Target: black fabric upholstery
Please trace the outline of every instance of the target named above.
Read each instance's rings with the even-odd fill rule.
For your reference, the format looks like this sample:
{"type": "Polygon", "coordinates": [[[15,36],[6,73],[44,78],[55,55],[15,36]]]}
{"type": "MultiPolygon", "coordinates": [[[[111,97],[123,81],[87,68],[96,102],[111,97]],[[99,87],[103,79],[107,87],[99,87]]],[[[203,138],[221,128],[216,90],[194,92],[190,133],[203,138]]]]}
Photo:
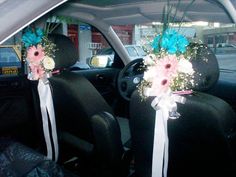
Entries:
{"type": "Polygon", "coordinates": [[[0,176],[3,177],[23,177],[21,176],[28,177],[46,177],[44,176],[51,177],[76,177],[75,175],[71,173],[66,171],[60,167],[54,162],[49,160],[44,156],[23,145],[22,144],[3,139],[1,139],[0,142],[0,176]]]}
{"type": "Polygon", "coordinates": [[[201,45],[203,46],[198,48],[196,56],[191,60],[191,62],[193,66],[194,71],[196,71],[194,74],[194,82],[195,84],[193,88],[192,89],[196,91],[206,91],[212,88],[218,80],[219,76],[219,68],[218,63],[216,57],[212,51],[212,50],[205,46],[205,45],[201,45]]]}
{"type": "Polygon", "coordinates": [[[68,71],[66,71],[58,75],[50,78],[50,82],[52,87],[55,110],[56,118],[57,116],[59,126],[63,131],[67,131],[81,138],[90,142],[93,142],[93,136],[91,124],[91,117],[96,114],[102,111],[106,111],[107,112],[112,113],[111,109],[102,97],[98,92],[88,80],[82,76],[75,73],[68,71]]]}
{"type": "Polygon", "coordinates": [[[1,115],[0,120],[1,122],[0,127],[0,131],[3,133],[9,129],[11,127],[9,126],[16,127],[20,124],[27,122],[29,117],[29,111],[27,108],[27,104],[26,100],[22,97],[21,96],[11,97],[7,96],[5,97],[0,99],[0,113],[1,115]],[[21,107],[18,106],[21,105],[21,107]],[[11,110],[13,111],[8,111],[11,110]]]}
{"type": "Polygon", "coordinates": [[[56,52],[55,62],[57,68],[62,69],[59,74],[54,76],[49,79],[52,87],[53,97],[56,119],[57,119],[58,129],[61,134],[62,142],[67,143],[70,147],[65,147],[76,153],[72,156],[78,156],[81,163],[83,166],[85,163],[85,173],[91,172],[94,176],[100,176],[107,177],[114,176],[119,173],[122,154],[124,150],[122,146],[119,126],[116,120],[113,116],[112,110],[96,89],[85,77],[78,73],[66,69],[75,63],[76,50],[72,49],[72,44],[67,37],[60,35],[51,35],[50,38],[56,45],[58,49],[56,52]],[[92,172],[94,169],[95,173],[92,172]]]}
{"type": "Polygon", "coordinates": [[[102,169],[102,174],[99,176],[105,176],[122,177],[125,172],[123,171],[121,158],[124,152],[123,147],[121,140],[121,135],[119,125],[116,119],[110,114],[106,112],[101,112],[101,113],[94,115],[91,120],[92,124],[95,141],[95,149],[97,156],[97,160],[99,163],[100,168],[102,169]]]}
{"type": "Polygon", "coordinates": [[[106,112],[101,112],[101,113],[94,115],[91,120],[93,128],[93,131],[95,138],[96,143],[95,144],[96,151],[100,152],[98,153],[101,159],[107,158],[106,162],[110,164],[114,161],[118,161],[119,160],[115,158],[119,158],[122,156],[123,152],[122,148],[121,135],[118,122],[117,121],[112,115],[106,112]]]}
{"type": "Polygon", "coordinates": [[[50,34],[48,37],[50,41],[51,41],[56,44],[56,50],[57,48],[54,59],[55,61],[55,69],[60,69],[69,67],[75,64],[78,59],[78,53],[74,45],[71,40],[67,37],[63,35],[57,34],[50,34]]]}
{"type": "MultiPolygon", "coordinates": [[[[185,104],[178,104],[178,111],[181,115],[180,119],[172,120],[168,120],[169,148],[169,160],[168,177],[217,177],[232,176],[232,156],[230,147],[227,138],[230,130],[235,123],[235,114],[228,104],[220,99],[200,92],[195,92],[194,94],[185,96],[187,100],[185,104]]],[[[131,118],[130,123],[131,133],[135,158],[135,168],[137,177],[151,177],[152,161],[153,139],[155,115],[155,111],[150,105],[153,97],[143,102],[137,92],[132,95],[130,106],[130,114],[131,118]]]]}

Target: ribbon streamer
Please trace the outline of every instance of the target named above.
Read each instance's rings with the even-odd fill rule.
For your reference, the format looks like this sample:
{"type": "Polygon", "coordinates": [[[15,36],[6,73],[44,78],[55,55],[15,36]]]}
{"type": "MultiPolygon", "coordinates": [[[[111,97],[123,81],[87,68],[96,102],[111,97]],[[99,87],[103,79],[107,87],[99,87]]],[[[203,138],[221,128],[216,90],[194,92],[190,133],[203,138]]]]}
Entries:
{"type": "Polygon", "coordinates": [[[163,177],[161,176],[167,177],[168,165],[169,140],[168,136],[167,121],[170,117],[170,119],[175,119],[179,117],[181,115],[177,113],[177,106],[176,102],[178,102],[184,104],[186,100],[185,99],[184,97],[174,94],[169,90],[164,94],[159,97],[155,97],[151,104],[151,105],[156,111],[155,123],[154,132],[153,153],[152,166],[152,177],[163,177]]]}
{"type": "Polygon", "coordinates": [[[53,153],[51,140],[50,135],[49,126],[51,126],[52,138],[54,147],[55,157],[55,161],[59,160],[58,159],[58,152],[59,154],[58,147],[58,143],[56,125],[55,116],[53,103],[51,91],[49,83],[50,82],[46,79],[39,79],[38,86],[38,90],[40,101],[40,105],[42,117],[43,127],[44,135],[46,143],[47,151],[47,156],[51,161],[53,158],[53,153]]]}

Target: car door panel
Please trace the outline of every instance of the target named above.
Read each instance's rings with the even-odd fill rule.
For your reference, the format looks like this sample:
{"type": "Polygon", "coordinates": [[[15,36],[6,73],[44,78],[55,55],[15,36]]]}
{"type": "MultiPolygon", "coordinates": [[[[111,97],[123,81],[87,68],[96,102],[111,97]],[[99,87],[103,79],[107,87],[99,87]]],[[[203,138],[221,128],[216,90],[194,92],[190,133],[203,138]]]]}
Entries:
{"type": "Polygon", "coordinates": [[[107,102],[111,105],[116,98],[117,97],[117,93],[116,88],[117,88],[116,83],[116,79],[120,69],[112,68],[101,68],[95,69],[97,68],[92,68],[92,69],[73,71],[80,74],[81,74],[89,80],[103,97],[104,97],[107,102]]]}

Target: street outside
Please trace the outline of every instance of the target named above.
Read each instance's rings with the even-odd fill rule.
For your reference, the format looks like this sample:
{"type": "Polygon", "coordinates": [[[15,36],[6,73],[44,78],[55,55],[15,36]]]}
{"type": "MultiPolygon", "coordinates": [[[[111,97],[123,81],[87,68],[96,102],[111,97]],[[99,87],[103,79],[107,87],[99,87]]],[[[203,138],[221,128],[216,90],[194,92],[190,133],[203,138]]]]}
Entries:
{"type": "Polygon", "coordinates": [[[220,71],[220,78],[218,79],[223,80],[229,82],[231,82],[236,83],[236,53],[234,54],[220,54],[216,55],[219,65],[220,71]]]}

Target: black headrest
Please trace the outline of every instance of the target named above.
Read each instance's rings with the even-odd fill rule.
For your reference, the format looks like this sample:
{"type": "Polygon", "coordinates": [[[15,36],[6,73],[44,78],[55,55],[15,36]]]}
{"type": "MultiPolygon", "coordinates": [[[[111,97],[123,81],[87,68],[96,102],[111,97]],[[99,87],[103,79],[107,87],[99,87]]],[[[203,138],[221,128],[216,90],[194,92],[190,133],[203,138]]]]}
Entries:
{"type": "Polygon", "coordinates": [[[215,54],[209,48],[204,45],[200,45],[202,46],[198,48],[196,56],[195,56],[191,62],[192,62],[193,68],[195,72],[194,77],[195,86],[192,89],[196,91],[206,91],[213,87],[217,81],[219,77],[219,68],[217,60],[215,54]]]}
{"type": "Polygon", "coordinates": [[[67,68],[75,64],[78,59],[78,53],[74,45],[70,39],[66,36],[59,34],[49,34],[48,36],[49,40],[55,44],[56,44],[56,49],[54,61],[55,61],[55,69],[67,68]]]}

